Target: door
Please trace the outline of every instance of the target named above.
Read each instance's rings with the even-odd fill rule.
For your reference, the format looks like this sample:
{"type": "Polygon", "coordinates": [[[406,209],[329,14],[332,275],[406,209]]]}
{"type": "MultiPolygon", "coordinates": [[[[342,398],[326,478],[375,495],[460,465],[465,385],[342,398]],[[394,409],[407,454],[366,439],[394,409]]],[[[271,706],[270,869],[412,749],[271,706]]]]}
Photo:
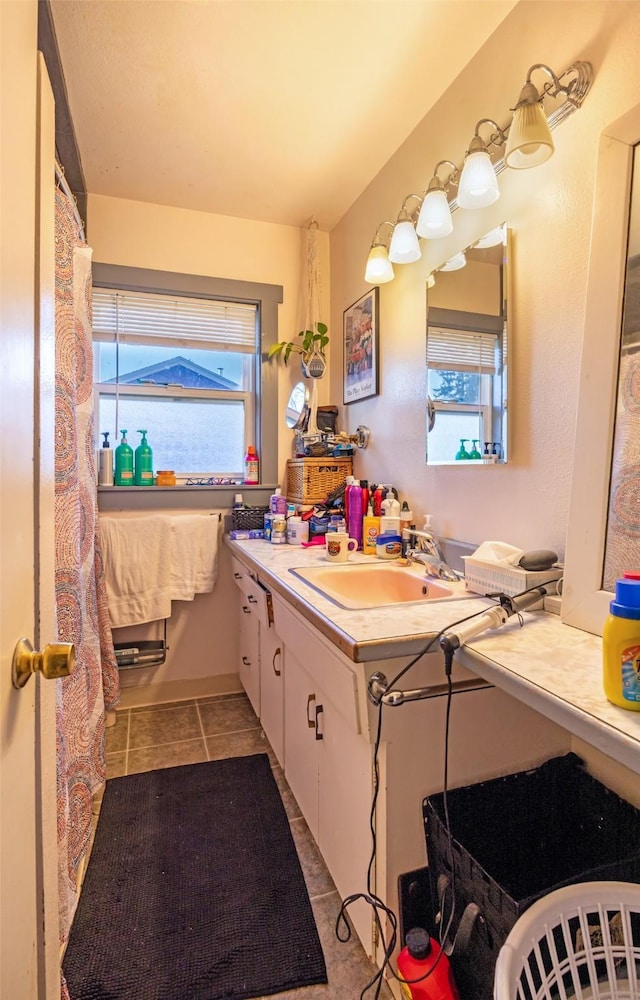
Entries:
{"type": "Polygon", "coordinates": [[[54,175],[54,103],[43,63],[36,61],[37,3],[0,4],[0,86],[3,135],[11,140],[2,143],[0,294],[0,593],[0,940],[0,996],[27,1000],[59,997],[55,752],[55,682],[32,677],[21,691],[13,689],[11,675],[14,646],[24,636],[36,649],[55,639],[53,560],[54,175]]]}

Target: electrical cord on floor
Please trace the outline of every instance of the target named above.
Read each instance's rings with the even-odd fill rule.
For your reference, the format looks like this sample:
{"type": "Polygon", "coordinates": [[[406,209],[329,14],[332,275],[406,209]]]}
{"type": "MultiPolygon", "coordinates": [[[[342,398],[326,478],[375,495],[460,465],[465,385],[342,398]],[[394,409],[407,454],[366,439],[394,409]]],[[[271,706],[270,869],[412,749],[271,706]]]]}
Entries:
{"type": "MultiPolygon", "coordinates": [[[[372,909],[384,955],[381,966],[361,991],[360,1000],[364,1000],[367,993],[375,986],[374,1000],[378,1000],[387,968],[398,982],[410,984],[424,981],[432,974],[445,951],[445,944],[455,912],[455,882],[453,876],[451,882],[451,911],[446,921],[442,919],[440,930],[440,949],[430,970],[417,979],[407,980],[398,975],[391,965],[391,958],[396,946],[398,919],[395,913],[372,890],[372,876],[377,850],[375,814],[379,789],[379,769],[378,758],[381,739],[383,701],[378,704],[378,717],[373,755],[373,778],[374,786],[369,820],[372,839],[372,850],[367,871],[367,893],[354,893],[344,898],[337,917],[335,930],[336,936],[344,944],[351,938],[351,929],[346,917],[349,906],[360,900],[365,901],[372,909]],[[380,914],[385,916],[391,929],[391,934],[387,942],[380,914]]],[[[445,673],[447,681],[443,785],[446,829],[450,854],[453,853],[447,805],[448,773],[448,757],[451,709],[453,692],[451,679],[453,656],[453,651],[445,653],[445,673]]],[[[394,677],[389,686],[391,688],[425,655],[429,652],[445,633],[456,626],[476,616],[475,613],[452,623],[432,637],[421,651],[394,677]]],[[[440,904],[444,911],[444,898],[440,904]]]]}

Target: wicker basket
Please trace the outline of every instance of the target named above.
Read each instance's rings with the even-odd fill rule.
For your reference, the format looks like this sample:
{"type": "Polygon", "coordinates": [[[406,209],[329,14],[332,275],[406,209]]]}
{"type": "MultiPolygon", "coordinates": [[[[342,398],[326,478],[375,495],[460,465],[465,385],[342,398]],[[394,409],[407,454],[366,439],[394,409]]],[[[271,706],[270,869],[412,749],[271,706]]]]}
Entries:
{"type": "Polygon", "coordinates": [[[342,458],[325,457],[321,458],[307,458],[288,460],[287,465],[287,481],[286,494],[288,502],[311,504],[324,501],[331,492],[344,484],[346,477],[352,474],[353,463],[351,458],[342,458]]]}

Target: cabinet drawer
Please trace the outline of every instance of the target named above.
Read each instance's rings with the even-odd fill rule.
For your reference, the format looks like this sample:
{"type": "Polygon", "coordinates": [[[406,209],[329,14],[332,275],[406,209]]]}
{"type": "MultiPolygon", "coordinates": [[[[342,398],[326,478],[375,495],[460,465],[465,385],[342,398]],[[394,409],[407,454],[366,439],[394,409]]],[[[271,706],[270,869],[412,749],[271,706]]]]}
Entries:
{"type": "Polygon", "coordinates": [[[242,606],[247,608],[254,613],[263,625],[268,628],[273,619],[271,599],[271,593],[265,588],[258,581],[240,561],[232,556],[232,575],[234,582],[244,596],[242,600],[242,606]]]}
{"type": "Polygon", "coordinates": [[[327,643],[317,630],[308,625],[302,618],[276,595],[274,599],[274,615],[276,628],[284,643],[286,656],[286,648],[291,648],[303,668],[318,685],[353,731],[357,733],[361,733],[356,675],[350,668],[347,660],[327,643]]]}

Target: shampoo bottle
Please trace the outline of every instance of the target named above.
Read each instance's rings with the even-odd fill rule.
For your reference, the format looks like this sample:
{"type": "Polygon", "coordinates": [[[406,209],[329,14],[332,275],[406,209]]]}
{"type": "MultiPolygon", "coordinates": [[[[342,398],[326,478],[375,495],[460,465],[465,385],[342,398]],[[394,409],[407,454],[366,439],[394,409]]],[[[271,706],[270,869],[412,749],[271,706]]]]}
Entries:
{"type": "Polygon", "coordinates": [[[115,450],[115,486],[129,486],[134,485],[133,456],[133,451],[126,438],[127,430],[121,430],[122,437],[121,442],[115,450]]]}
{"type": "Polygon", "coordinates": [[[136,486],[152,486],[154,485],[152,448],[147,444],[146,434],[147,430],[137,430],[142,436],[141,442],[135,450],[135,475],[134,480],[136,486]]]}
{"type": "Polygon", "coordinates": [[[640,574],[625,574],[624,578],[616,581],[615,599],[610,604],[610,613],[606,620],[603,632],[603,682],[605,694],[608,700],[621,708],[640,712],[640,574]]]}
{"type": "Polygon", "coordinates": [[[400,983],[402,995],[410,1000],[460,1000],[447,954],[441,952],[441,945],[421,928],[411,928],[406,935],[406,945],[399,954],[397,962],[399,974],[402,978],[400,983]]]}
{"type": "Polygon", "coordinates": [[[112,486],[114,482],[113,457],[113,452],[109,445],[109,432],[103,432],[104,441],[98,453],[98,485],[112,486]]]}

